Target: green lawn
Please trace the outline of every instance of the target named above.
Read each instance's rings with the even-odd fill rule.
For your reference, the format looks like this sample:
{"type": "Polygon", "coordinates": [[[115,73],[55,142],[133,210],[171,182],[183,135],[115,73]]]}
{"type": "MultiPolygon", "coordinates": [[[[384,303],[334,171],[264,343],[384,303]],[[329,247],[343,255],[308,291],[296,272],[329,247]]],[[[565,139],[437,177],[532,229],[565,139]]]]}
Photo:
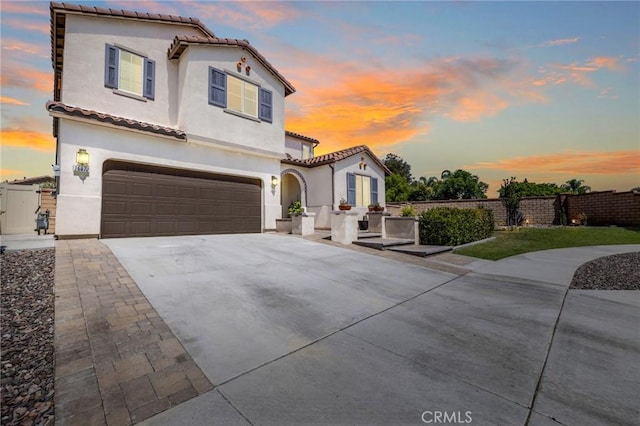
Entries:
{"type": "Polygon", "coordinates": [[[558,248],[599,245],[626,244],[640,244],[640,228],[598,227],[557,227],[555,228],[524,228],[512,231],[498,231],[494,232],[495,240],[456,250],[455,253],[463,255],[492,260],[496,260],[515,255],[530,252],[558,248]]]}

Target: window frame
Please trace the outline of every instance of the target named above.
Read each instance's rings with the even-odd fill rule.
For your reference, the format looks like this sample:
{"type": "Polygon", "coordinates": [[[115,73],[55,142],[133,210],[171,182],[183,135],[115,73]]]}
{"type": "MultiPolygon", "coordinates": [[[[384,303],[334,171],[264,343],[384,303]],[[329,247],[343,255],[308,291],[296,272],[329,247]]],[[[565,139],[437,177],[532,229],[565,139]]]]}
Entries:
{"type": "Polygon", "coordinates": [[[105,46],[104,87],[113,89],[114,93],[144,101],[149,100],[155,100],[155,82],[156,70],[155,61],[136,51],[117,44],[107,44],[105,46]],[[141,94],[136,93],[120,88],[120,52],[123,51],[141,58],[143,63],[141,79],[142,81],[141,94]]]}
{"type": "Polygon", "coordinates": [[[256,82],[234,74],[230,71],[209,66],[208,69],[208,87],[209,91],[208,104],[222,108],[224,112],[254,121],[272,123],[273,117],[273,92],[263,87],[256,82]],[[242,84],[242,92],[241,96],[242,106],[242,112],[229,107],[229,76],[239,80],[242,84]],[[256,116],[245,111],[245,84],[249,84],[256,87],[256,116]]]}
{"type": "Polygon", "coordinates": [[[354,207],[366,207],[370,204],[374,204],[378,202],[378,178],[368,175],[356,173],[347,173],[347,202],[354,207]],[[369,180],[368,203],[365,203],[364,184],[364,180],[365,178],[369,180]],[[361,185],[358,187],[358,177],[361,177],[361,185]],[[357,203],[362,199],[362,205],[357,203]]]}

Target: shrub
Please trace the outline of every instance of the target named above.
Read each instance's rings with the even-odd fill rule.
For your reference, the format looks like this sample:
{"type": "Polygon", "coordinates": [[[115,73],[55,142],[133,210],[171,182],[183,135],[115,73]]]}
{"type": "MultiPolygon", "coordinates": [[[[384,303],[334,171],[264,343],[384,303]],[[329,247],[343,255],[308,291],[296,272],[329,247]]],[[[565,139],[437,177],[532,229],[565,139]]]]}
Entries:
{"type": "Polygon", "coordinates": [[[438,207],[425,211],[419,218],[420,244],[446,245],[455,246],[471,242],[490,237],[494,229],[494,219],[492,210],[482,208],[472,209],[465,209],[442,207],[438,207]]]}
{"type": "Polygon", "coordinates": [[[297,200],[299,201],[293,201],[290,205],[288,209],[290,216],[295,216],[304,213],[304,209],[302,206],[301,201],[297,200]]]}
{"type": "Polygon", "coordinates": [[[400,213],[402,217],[413,217],[417,216],[417,212],[413,206],[412,205],[408,205],[402,208],[400,213]]]}

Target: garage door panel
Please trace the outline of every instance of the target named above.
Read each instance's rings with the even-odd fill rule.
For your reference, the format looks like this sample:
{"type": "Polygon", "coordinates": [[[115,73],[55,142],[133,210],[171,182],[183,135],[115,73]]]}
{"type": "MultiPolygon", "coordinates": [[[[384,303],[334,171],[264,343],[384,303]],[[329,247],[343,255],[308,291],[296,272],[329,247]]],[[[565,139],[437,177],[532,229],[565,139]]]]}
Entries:
{"type": "Polygon", "coordinates": [[[102,232],[110,235],[119,236],[123,236],[127,235],[126,228],[126,222],[123,220],[118,221],[117,219],[112,221],[103,221],[102,226],[102,232]]]}
{"type": "Polygon", "coordinates": [[[103,203],[104,208],[109,211],[113,214],[121,214],[123,215],[127,213],[127,203],[123,201],[116,201],[104,200],[103,203]]]}
{"type": "Polygon", "coordinates": [[[176,205],[172,203],[169,203],[165,201],[166,202],[157,202],[156,205],[156,213],[159,215],[171,215],[171,216],[175,215],[176,211],[176,205]]]}
{"type": "Polygon", "coordinates": [[[131,192],[133,195],[140,196],[149,196],[153,195],[153,186],[150,181],[149,183],[133,183],[131,192]]]}
{"type": "Polygon", "coordinates": [[[130,203],[130,211],[128,212],[132,215],[151,215],[153,211],[153,203],[149,201],[136,201],[130,203]]]}
{"type": "Polygon", "coordinates": [[[155,220],[155,228],[154,233],[157,235],[178,235],[177,230],[177,226],[175,220],[155,220]]]}
{"type": "Polygon", "coordinates": [[[193,202],[194,201],[189,200],[189,202],[184,202],[176,206],[176,214],[179,216],[192,216],[197,215],[197,203],[193,202]]]}
{"type": "Polygon", "coordinates": [[[129,233],[136,235],[143,235],[151,233],[151,229],[152,223],[147,220],[141,220],[133,220],[129,221],[129,233]]]}
{"type": "Polygon", "coordinates": [[[262,212],[262,190],[259,181],[185,170],[179,170],[117,162],[111,162],[106,165],[103,180],[102,237],[211,234],[254,232],[261,232],[262,212]]]}
{"type": "Polygon", "coordinates": [[[119,181],[111,180],[103,183],[103,192],[111,194],[127,194],[127,181],[119,181]]]}
{"type": "Polygon", "coordinates": [[[159,183],[156,188],[156,193],[154,194],[158,197],[165,197],[172,198],[178,195],[176,192],[176,188],[175,185],[170,185],[159,183]]]}

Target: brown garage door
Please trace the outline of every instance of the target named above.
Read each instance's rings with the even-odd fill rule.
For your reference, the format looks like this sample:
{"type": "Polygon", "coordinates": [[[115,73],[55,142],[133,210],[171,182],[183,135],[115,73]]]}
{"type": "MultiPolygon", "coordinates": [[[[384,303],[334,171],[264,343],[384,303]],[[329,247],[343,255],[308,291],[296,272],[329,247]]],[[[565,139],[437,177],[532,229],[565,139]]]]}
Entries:
{"type": "Polygon", "coordinates": [[[114,237],[157,236],[261,232],[261,184],[259,180],[143,165],[110,161],[106,163],[103,176],[101,236],[105,238],[114,237]]]}

